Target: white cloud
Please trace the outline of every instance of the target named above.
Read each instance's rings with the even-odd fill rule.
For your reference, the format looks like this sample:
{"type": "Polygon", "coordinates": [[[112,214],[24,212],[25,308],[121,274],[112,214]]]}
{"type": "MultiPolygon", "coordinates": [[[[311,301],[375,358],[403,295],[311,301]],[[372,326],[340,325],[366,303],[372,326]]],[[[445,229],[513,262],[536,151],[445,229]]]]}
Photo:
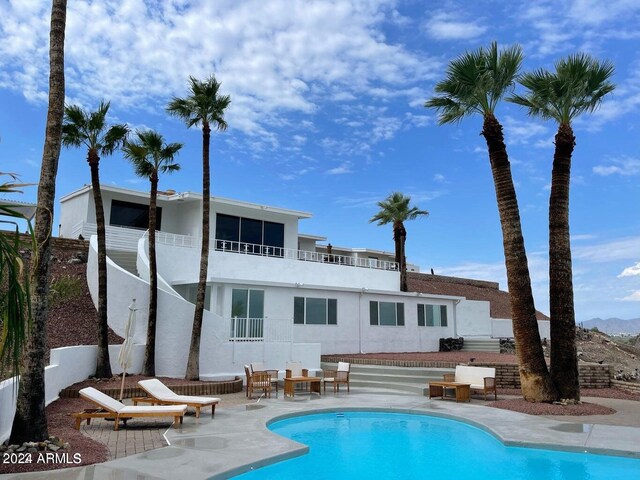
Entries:
{"type": "Polygon", "coordinates": [[[510,116],[506,116],[503,121],[504,129],[504,133],[507,145],[528,144],[530,140],[534,137],[547,134],[548,130],[545,126],[540,124],[529,118],[524,121],[518,120],[510,116]]]}
{"type": "Polygon", "coordinates": [[[611,160],[611,165],[600,165],[593,167],[593,172],[597,174],[597,175],[606,176],[617,174],[617,175],[628,176],[636,175],[640,174],[640,159],[626,157],[622,157],[624,158],[611,160]]]}
{"type": "MultiPolygon", "coordinates": [[[[214,71],[224,91],[232,96],[227,118],[230,127],[260,138],[287,112],[315,113],[331,97],[338,101],[390,92],[415,98],[416,84],[433,77],[440,62],[387,41],[381,31],[382,22],[402,20],[397,13],[389,10],[386,0],[328,2],[324,1],[250,0],[239,2],[232,0],[179,2],[166,0],[149,3],[136,0],[124,0],[117,2],[70,2],[68,6],[66,44],[67,91],[71,101],[89,105],[105,97],[119,108],[149,108],[160,112],[171,95],[185,95],[188,74],[202,79],[214,71]]],[[[49,9],[46,2],[0,2],[0,86],[19,91],[31,102],[45,102],[47,93],[49,9]]],[[[266,138],[267,145],[277,145],[277,140],[266,138]]]]}
{"type": "Polygon", "coordinates": [[[640,262],[639,262],[634,265],[630,267],[625,268],[619,276],[618,274],[618,278],[623,277],[640,276],[640,262]]]}
{"type": "Polygon", "coordinates": [[[640,249],[640,237],[630,237],[628,238],[618,239],[603,243],[586,246],[581,246],[573,249],[572,255],[573,259],[582,260],[590,262],[600,263],[625,260],[636,260],[640,249]]]}
{"type": "Polygon", "coordinates": [[[439,173],[434,175],[433,180],[438,183],[445,183],[446,181],[445,176],[439,173]]]}
{"type": "Polygon", "coordinates": [[[488,28],[475,22],[464,21],[460,19],[454,14],[445,12],[438,12],[433,14],[426,24],[426,32],[432,38],[439,40],[467,40],[476,38],[484,33],[488,28]]]}
{"type": "Polygon", "coordinates": [[[343,163],[337,167],[327,170],[325,173],[329,175],[339,175],[353,173],[352,167],[352,163],[350,162],[345,162],[343,163]]]}
{"type": "Polygon", "coordinates": [[[634,10],[640,10],[640,3],[636,0],[609,0],[605,2],[601,0],[574,0],[571,5],[568,13],[573,20],[581,24],[597,26],[615,19],[621,16],[630,16],[634,10]]]}
{"type": "Polygon", "coordinates": [[[637,290],[626,296],[621,298],[622,301],[640,301],[640,290],[637,290]]]}

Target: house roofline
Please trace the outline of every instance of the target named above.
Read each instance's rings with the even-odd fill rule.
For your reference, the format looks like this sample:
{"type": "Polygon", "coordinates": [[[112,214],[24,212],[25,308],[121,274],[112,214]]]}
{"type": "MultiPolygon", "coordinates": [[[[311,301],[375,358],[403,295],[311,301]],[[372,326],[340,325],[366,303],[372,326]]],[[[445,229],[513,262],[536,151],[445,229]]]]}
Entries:
{"type": "MultiPolygon", "coordinates": [[[[222,197],[210,196],[211,202],[225,205],[236,206],[256,210],[292,216],[296,216],[298,219],[311,218],[312,214],[308,212],[258,204],[222,197]]],[[[202,194],[187,191],[182,193],[163,194],[159,192],[159,199],[166,201],[178,201],[193,200],[202,201],[202,194]]],[[[141,191],[107,185],[101,185],[101,190],[129,195],[144,198],[149,198],[149,193],[141,191]]],[[[60,202],[61,203],[91,191],[92,189],[91,185],[84,185],[84,186],[72,192],[61,197],[60,202]]]]}

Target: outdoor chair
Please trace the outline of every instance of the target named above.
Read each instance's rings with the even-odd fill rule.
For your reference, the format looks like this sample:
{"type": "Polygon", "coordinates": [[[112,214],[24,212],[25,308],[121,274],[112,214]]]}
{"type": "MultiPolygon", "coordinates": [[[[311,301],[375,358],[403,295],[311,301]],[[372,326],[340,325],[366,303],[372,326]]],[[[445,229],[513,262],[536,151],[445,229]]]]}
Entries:
{"type": "Polygon", "coordinates": [[[80,396],[98,405],[101,409],[87,409],[79,413],[71,415],[76,419],[75,428],[79,430],[82,420],[86,420],[89,425],[92,418],[105,418],[114,420],[114,430],[118,430],[120,419],[126,424],[127,420],[138,417],[174,417],[175,427],[183,423],[183,417],[187,409],[187,405],[185,404],[166,406],[127,406],[102,392],[92,387],[86,387],[79,391],[80,396]]]}
{"type": "Polygon", "coordinates": [[[248,365],[245,365],[244,367],[247,380],[246,395],[248,398],[252,398],[254,390],[262,391],[264,396],[265,395],[270,397],[272,388],[271,377],[267,372],[256,372],[252,374],[248,365]]]}
{"type": "Polygon", "coordinates": [[[266,369],[262,362],[255,362],[250,364],[251,372],[253,375],[257,372],[265,372],[269,374],[271,383],[275,386],[276,394],[278,391],[278,370],[274,369],[266,369]]]}
{"type": "Polygon", "coordinates": [[[324,391],[326,394],[326,383],[333,383],[334,393],[339,390],[340,384],[346,384],[348,393],[350,391],[349,386],[349,382],[350,364],[345,362],[338,362],[338,366],[336,370],[323,370],[323,377],[324,391]]]}
{"type": "MultiPolygon", "coordinates": [[[[308,369],[304,369],[301,362],[286,362],[285,367],[285,378],[305,377],[309,377],[308,369]]],[[[309,387],[309,383],[304,383],[304,388],[309,387]]]]}
{"type": "Polygon", "coordinates": [[[146,403],[162,405],[167,405],[186,404],[187,406],[195,408],[196,418],[200,418],[200,412],[201,408],[209,406],[212,408],[211,415],[214,416],[216,405],[220,402],[220,398],[216,397],[197,396],[179,395],[174,392],[158,379],[139,380],[138,384],[148,395],[148,397],[136,397],[132,399],[135,406],[139,403],[146,403]]]}

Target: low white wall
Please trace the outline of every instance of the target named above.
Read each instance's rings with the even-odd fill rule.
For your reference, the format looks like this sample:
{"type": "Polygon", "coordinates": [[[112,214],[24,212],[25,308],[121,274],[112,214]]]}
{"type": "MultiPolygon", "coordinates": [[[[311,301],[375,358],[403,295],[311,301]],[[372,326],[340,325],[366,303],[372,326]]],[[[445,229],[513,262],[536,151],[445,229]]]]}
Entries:
{"type": "MultiPolygon", "coordinates": [[[[514,338],[512,319],[492,319],[492,338],[514,338]]],[[[543,340],[545,338],[550,339],[550,322],[547,320],[538,320],[538,325],[540,336],[543,340]]]]}
{"type": "Polygon", "coordinates": [[[490,315],[490,303],[485,301],[474,301],[464,299],[458,304],[456,309],[457,327],[457,335],[465,338],[470,337],[490,337],[492,334],[492,323],[490,315]]]}
{"type": "MultiPolygon", "coordinates": [[[[59,391],[73,384],[86,379],[95,373],[97,357],[97,345],[79,346],[63,347],[51,350],[50,363],[45,369],[45,404],[48,405],[59,398],[59,391]]],[[[0,383],[0,443],[8,439],[10,434],[16,407],[16,393],[14,384],[16,376],[0,383]]],[[[132,356],[132,367],[128,369],[128,373],[139,373],[141,370],[144,352],[144,345],[134,345],[132,356]]],[[[121,373],[122,370],[117,361],[120,345],[110,345],[110,358],[113,374],[121,373]]]]}

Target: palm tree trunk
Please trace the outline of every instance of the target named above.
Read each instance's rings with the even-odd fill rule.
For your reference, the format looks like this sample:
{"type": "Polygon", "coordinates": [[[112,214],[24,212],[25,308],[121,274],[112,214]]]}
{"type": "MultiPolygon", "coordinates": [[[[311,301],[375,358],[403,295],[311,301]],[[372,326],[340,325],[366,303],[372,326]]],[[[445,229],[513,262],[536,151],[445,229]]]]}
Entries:
{"type": "Polygon", "coordinates": [[[157,194],[158,178],[157,171],[154,171],[151,176],[151,187],[149,211],[149,233],[148,237],[149,241],[150,290],[148,316],[147,336],[145,352],[143,364],[142,374],[148,376],[155,376],[155,354],[156,332],[157,308],[157,299],[158,295],[157,280],[156,243],[156,214],[157,194]]]}
{"type": "Polygon", "coordinates": [[[200,265],[199,278],[197,291],[193,326],[186,373],[186,379],[191,380],[199,380],[199,364],[200,344],[204,310],[209,254],[210,192],[210,167],[209,158],[210,136],[210,125],[205,121],[202,128],[203,134],[203,191],[202,222],[202,239],[200,265]]]}
{"type": "Polygon", "coordinates": [[[38,193],[35,230],[37,249],[33,256],[31,268],[32,300],[33,319],[22,360],[22,372],[19,385],[16,413],[13,421],[10,439],[10,444],[21,444],[26,441],[40,441],[48,439],[47,421],[45,411],[45,357],[47,340],[46,325],[48,316],[49,268],[51,253],[50,243],[52,228],[55,193],[55,183],[61,146],[61,132],[63,120],[65,93],[64,58],[64,47],[67,0],[52,0],[50,46],[50,74],[49,103],[38,193]]]}
{"type": "Polygon", "coordinates": [[[549,209],[549,270],[550,290],[551,376],[562,399],[580,400],[578,361],[575,340],[576,332],[572,276],[572,267],[569,222],[569,200],[571,159],[575,141],[572,128],[569,124],[561,124],[555,138],[555,150],[552,175],[549,209]]]}
{"type": "Polygon", "coordinates": [[[91,149],[88,154],[88,161],[91,172],[92,191],[93,191],[96,214],[98,259],[98,349],[96,371],[95,376],[98,378],[111,378],[112,374],[109,355],[108,344],[107,290],[106,239],[106,230],[103,204],[101,194],[99,176],[99,157],[96,151],[91,149]]]}
{"type": "Polygon", "coordinates": [[[487,143],[501,222],[508,286],[511,302],[512,318],[522,391],[525,400],[536,402],[549,402],[557,399],[557,394],[546,365],[540,339],[532,290],[516,195],[501,125],[493,115],[485,115],[482,133],[487,143]]]}

